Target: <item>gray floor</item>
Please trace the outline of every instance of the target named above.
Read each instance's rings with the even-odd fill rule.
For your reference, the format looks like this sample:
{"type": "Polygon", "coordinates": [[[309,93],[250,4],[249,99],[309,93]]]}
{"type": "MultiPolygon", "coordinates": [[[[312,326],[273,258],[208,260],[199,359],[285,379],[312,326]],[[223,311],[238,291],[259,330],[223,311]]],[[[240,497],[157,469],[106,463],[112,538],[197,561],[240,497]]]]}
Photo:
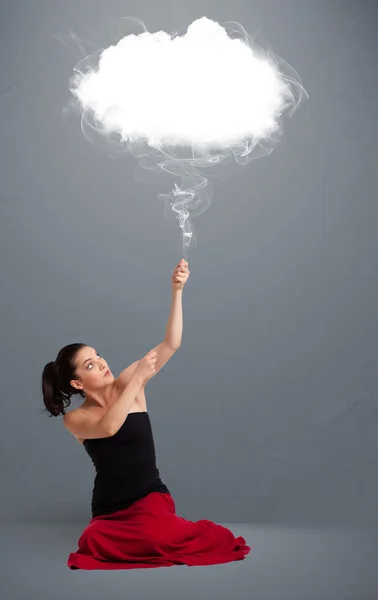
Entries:
{"type": "Polygon", "coordinates": [[[206,567],[188,567],[184,566],[122,571],[71,571],[66,565],[68,554],[77,549],[77,539],[86,524],[18,524],[1,524],[0,596],[3,600],[46,599],[100,599],[109,598],[183,600],[239,599],[280,600],[378,600],[378,531],[354,531],[311,528],[279,527],[222,523],[231,529],[235,535],[243,535],[253,550],[244,561],[206,567]]]}

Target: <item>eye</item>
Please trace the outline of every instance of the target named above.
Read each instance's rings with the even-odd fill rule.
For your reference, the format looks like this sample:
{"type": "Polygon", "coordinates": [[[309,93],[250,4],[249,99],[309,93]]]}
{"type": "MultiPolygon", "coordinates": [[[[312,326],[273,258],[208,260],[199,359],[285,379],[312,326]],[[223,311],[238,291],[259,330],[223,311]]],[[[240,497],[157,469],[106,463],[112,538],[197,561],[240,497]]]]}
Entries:
{"type": "MultiPolygon", "coordinates": [[[[87,370],[91,370],[89,368],[90,365],[92,365],[94,364],[90,362],[89,364],[88,362],[87,369],[87,370]]],[[[101,357],[99,353],[98,353],[96,353],[96,357],[97,355],[100,359],[101,357]]]]}

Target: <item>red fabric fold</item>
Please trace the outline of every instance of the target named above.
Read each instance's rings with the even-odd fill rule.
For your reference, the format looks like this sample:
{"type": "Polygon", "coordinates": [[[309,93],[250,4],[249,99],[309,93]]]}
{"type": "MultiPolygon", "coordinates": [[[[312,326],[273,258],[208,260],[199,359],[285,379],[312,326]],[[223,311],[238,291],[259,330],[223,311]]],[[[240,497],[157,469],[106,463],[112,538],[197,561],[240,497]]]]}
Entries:
{"type": "Polygon", "coordinates": [[[78,543],[78,550],[69,555],[67,566],[71,569],[84,569],[88,570],[101,569],[123,569],[152,568],[177,565],[198,566],[221,564],[244,559],[251,550],[243,537],[235,537],[230,530],[209,520],[190,521],[176,515],[174,500],[169,493],[152,492],[126,509],[110,514],[92,518],[80,537],[78,543]]]}

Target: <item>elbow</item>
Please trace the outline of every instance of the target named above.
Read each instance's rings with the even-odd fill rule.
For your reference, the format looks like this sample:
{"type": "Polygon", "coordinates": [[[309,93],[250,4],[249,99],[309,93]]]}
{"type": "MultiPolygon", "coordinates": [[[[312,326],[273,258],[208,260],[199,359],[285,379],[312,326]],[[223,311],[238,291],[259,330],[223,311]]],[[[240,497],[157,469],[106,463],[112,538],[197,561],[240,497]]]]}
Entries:
{"type": "Polygon", "coordinates": [[[107,427],[108,437],[110,437],[114,436],[117,431],[115,427],[111,425],[112,426],[107,427]]]}
{"type": "Polygon", "coordinates": [[[113,424],[110,424],[103,420],[102,419],[101,425],[102,423],[102,427],[106,433],[107,437],[112,437],[116,432],[113,424]]]}

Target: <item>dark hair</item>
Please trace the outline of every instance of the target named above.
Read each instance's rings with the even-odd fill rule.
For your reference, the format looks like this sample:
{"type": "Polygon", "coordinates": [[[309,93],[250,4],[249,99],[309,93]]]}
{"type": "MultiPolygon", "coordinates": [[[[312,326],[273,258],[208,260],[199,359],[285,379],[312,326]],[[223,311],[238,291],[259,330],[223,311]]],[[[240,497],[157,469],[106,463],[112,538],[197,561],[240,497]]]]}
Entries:
{"type": "Polygon", "coordinates": [[[82,348],[88,345],[81,343],[76,343],[65,346],[61,349],[58,354],[55,362],[50,362],[45,365],[42,375],[42,387],[43,401],[46,408],[41,412],[50,411],[50,416],[57,416],[66,414],[65,410],[71,403],[71,396],[77,394],[85,398],[85,394],[80,390],[78,390],[70,385],[70,381],[77,378],[75,363],[75,359],[78,353],[82,348]]]}

